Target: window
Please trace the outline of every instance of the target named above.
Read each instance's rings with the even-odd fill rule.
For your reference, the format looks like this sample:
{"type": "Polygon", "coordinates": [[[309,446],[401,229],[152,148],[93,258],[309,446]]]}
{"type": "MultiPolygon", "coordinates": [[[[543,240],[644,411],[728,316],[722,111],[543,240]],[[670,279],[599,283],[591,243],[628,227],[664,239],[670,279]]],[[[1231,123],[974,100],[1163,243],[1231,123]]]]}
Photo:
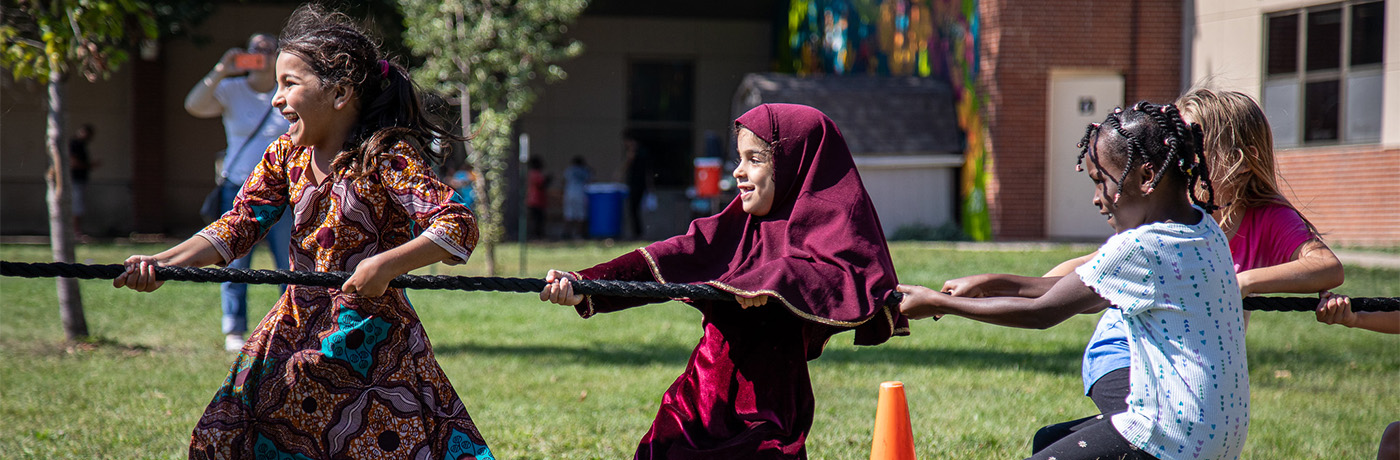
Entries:
{"type": "Polygon", "coordinates": [[[656,187],[687,187],[692,179],[692,159],[695,105],[694,100],[695,79],[693,62],[689,60],[632,60],[629,66],[628,103],[628,124],[639,146],[639,163],[647,166],[656,187]]]}
{"type": "Polygon", "coordinates": [[[1265,16],[1265,73],[1262,95],[1264,109],[1273,127],[1275,146],[1283,148],[1301,146],[1376,142],[1380,141],[1382,108],[1385,1],[1356,0],[1347,2],[1273,13],[1265,16]]]}

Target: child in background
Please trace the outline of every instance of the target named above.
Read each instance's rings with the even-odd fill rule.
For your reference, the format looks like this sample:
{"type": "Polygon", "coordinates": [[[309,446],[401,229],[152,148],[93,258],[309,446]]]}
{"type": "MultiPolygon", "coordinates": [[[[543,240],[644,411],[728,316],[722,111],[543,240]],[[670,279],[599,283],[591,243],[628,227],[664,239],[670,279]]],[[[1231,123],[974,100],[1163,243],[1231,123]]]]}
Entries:
{"type": "Polygon", "coordinates": [[[1246,437],[1249,417],[1249,389],[1242,319],[1242,303],[1224,232],[1208,215],[1214,208],[1209,197],[1199,201],[1187,193],[1199,184],[1211,189],[1198,125],[1184,123],[1175,106],[1140,103],[1126,111],[1116,110],[1101,124],[1090,125],[1081,143],[1081,163],[1095,185],[1094,202],[1116,232],[1089,261],[1062,278],[983,275],[947,282],[940,293],[925,287],[901,285],[903,312],[913,318],[953,314],[996,324],[1019,327],[1048,327],[1079,313],[1108,307],[1120,311],[1127,329],[1130,364],[1127,410],[1116,414],[1099,414],[1032,455],[1032,459],[1155,458],[1238,458],[1246,437]],[[1000,295],[979,299],[968,295],[1000,295]]]}
{"type": "Polygon", "coordinates": [[[459,198],[463,205],[469,209],[473,207],[475,200],[474,183],[476,179],[476,175],[473,168],[469,163],[454,171],[448,180],[448,184],[458,193],[459,198]]]}
{"type": "Polygon", "coordinates": [[[531,235],[537,239],[541,239],[545,236],[546,214],[548,203],[548,188],[552,178],[544,170],[543,160],[536,156],[528,159],[527,186],[525,200],[528,212],[528,225],[531,235]]]}
{"type": "Polygon", "coordinates": [[[493,458],[463,404],[436,361],[424,330],[402,289],[387,287],[392,278],[433,262],[461,263],[469,257],[478,239],[474,217],[431,172],[425,147],[434,138],[461,140],[427,117],[405,69],[381,59],[373,43],[346,17],[309,4],[292,13],[276,63],[278,89],[271,103],[291,124],[288,133],[270,145],[238,195],[232,210],[185,242],[154,256],[132,256],[113,285],[147,292],[161,287],[153,267],[223,265],[247,253],[287,209],[294,219],[292,261],[297,271],[353,271],[341,288],[290,286],[253,332],[193,432],[190,458],[493,458]]]}
{"type": "Polygon", "coordinates": [[[1223,203],[1215,217],[1228,236],[1242,296],[1266,293],[1319,293],[1341,285],[1344,278],[1343,267],[1333,252],[1322,241],[1319,233],[1282,194],[1277,184],[1278,177],[1270,127],[1261,108],[1250,96],[1239,92],[1196,89],[1178,99],[1184,120],[1202,125],[1205,135],[1206,152],[1218,201],[1223,203]]]}
{"type": "Polygon", "coordinates": [[[651,302],[645,299],[576,295],[570,280],[597,279],[683,283],[702,282],[734,294],[735,301],[687,301],[704,314],[704,333],[684,372],[664,394],[658,414],[635,454],[636,459],[691,458],[806,459],[805,441],[814,417],[815,403],[806,362],[819,357],[829,337],[853,328],[857,345],[876,345],[895,335],[907,335],[907,321],[886,302],[897,284],[882,229],[842,136],[829,118],[809,106],[764,103],[741,116],[735,122],[740,162],[733,172],[741,194],[718,214],[693,221],[687,234],[653,244],[581,272],[549,271],[540,299],[574,307],[585,318],[600,312],[614,312],[651,302]]]}

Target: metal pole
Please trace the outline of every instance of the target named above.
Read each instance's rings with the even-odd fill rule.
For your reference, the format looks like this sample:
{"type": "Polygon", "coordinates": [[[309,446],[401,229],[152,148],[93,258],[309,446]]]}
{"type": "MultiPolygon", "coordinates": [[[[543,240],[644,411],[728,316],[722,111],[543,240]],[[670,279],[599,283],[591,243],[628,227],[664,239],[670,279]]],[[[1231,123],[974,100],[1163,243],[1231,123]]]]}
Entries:
{"type": "Polygon", "coordinates": [[[527,269],[527,216],[528,208],[526,202],[530,185],[528,180],[529,136],[526,132],[519,135],[519,174],[521,186],[518,214],[519,270],[521,276],[525,276],[527,269]]]}

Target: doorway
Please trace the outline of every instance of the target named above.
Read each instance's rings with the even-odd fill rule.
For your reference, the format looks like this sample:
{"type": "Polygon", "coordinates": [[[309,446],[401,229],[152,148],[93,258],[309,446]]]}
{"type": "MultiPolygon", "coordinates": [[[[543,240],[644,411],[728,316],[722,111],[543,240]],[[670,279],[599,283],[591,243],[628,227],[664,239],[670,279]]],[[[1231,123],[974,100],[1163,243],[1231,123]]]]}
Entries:
{"type": "Polygon", "coordinates": [[[1093,190],[1092,182],[1081,172],[1076,171],[1074,166],[1080,150],[1076,145],[1082,138],[1088,123],[1100,122],[1116,107],[1123,106],[1124,80],[1121,74],[1109,72],[1051,70],[1050,76],[1047,112],[1047,195],[1046,218],[1047,237],[1052,240],[1073,241],[1101,241],[1114,233],[1092,202],[1093,190]]]}

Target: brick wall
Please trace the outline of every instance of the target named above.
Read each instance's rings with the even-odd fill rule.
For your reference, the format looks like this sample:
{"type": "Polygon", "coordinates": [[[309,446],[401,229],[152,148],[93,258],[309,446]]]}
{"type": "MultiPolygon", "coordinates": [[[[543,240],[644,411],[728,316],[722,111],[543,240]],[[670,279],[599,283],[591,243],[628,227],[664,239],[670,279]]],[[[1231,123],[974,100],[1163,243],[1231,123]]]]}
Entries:
{"type": "Polygon", "coordinates": [[[1044,171],[1047,93],[1050,68],[1110,70],[1125,76],[1125,104],[1144,99],[1160,103],[1172,100],[1180,93],[1181,22],[1182,2],[1129,0],[991,0],[978,3],[982,24],[980,83],[988,99],[984,113],[989,132],[988,144],[992,154],[991,180],[988,186],[988,201],[995,240],[1041,239],[1045,237],[1046,181],[1044,171]]]}
{"type": "Polygon", "coordinates": [[[1392,246],[1400,241],[1400,204],[1400,182],[1395,179],[1400,173],[1400,149],[1381,150],[1373,145],[1367,146],[1312,148],[1277,151],[1282,191],[1323,234],[1324,241],[1332,245],[1342,244],[1392,246]]]}

